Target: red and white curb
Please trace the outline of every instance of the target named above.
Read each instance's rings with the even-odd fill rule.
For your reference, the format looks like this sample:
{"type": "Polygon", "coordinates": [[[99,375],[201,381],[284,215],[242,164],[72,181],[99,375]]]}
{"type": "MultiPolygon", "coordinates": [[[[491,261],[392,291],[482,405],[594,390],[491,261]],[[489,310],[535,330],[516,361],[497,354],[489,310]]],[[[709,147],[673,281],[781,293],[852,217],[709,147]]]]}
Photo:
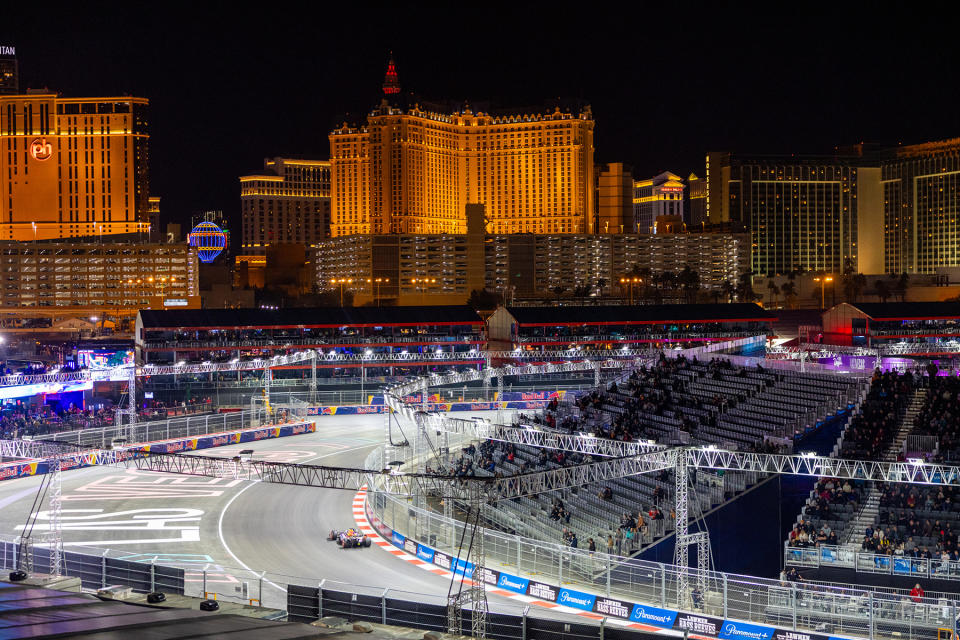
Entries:
{"type": "MultiPolygon", "coordinates": [[[[360,531],[370,538],[372,543],[394,556],[439,576],[450,578],[454,576],[452,572],[438,567],[394,546],[392,542],[381,536],[370,523],[365,513],[366,488],[361,488],[354,497],[352,507],[355,522],[360,531]]],[[[484,585],[487,592],[524,603],[599,621],[605,616],[579,610],[551,602],[544,601],[525,595],[511,592],[489,585],[484,585]]],[[[635,623],[615,618],[606,617],[606,623],[629,628],[673,636],[681,635],[674,631],[643,624],[635,623]]],[[[457,574],[457,578],[467,585],[474,585],[473,581],[457,574]]],[[[702,638],[702,640],[716,640],[709,637],[690,634],[690,638],[702,638]]]]}

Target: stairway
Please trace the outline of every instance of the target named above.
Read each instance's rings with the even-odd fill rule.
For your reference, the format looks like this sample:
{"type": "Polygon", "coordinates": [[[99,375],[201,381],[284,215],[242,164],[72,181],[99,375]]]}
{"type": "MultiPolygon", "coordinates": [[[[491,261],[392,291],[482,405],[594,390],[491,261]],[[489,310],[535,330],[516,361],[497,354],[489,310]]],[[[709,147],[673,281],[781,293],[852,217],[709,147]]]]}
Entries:
{"type": "Polygon", "coordinates": [[[890,447],[882,455],[881,460],[887,462],[895,462],[899,453],[903,451],[903,446],[907,437],[914,427],[914,421],[926,401],[927,393],[927,389],[915,389],[910,402],[907,406],[898,431],[893,440],[890,447]]]}
{"type": "MultiPolygon", "coordinates": [[[[859,513],[849,524],[841,542],[842,548],[856,551],[860,549],[861,543],[866,527],[878,521],[880,493],[871,482],[868,491],[867,496],[859,513]]],[[[915,419],[926,401],[927,389],[915,389],[901,419],[899,428],[889,447],[880,456],[880,461],[895,462],[902,449],[908,435],[913,429],[915,419]]]]}
{"type": "Polygon", "coordinates": [[[878,518],[879,510],[880,493],[875,487],[871,486],[863,505],[857,516],[848,523],[841,542],[841,548],[859,552],[866,527],[874,524],[878,518]]]}

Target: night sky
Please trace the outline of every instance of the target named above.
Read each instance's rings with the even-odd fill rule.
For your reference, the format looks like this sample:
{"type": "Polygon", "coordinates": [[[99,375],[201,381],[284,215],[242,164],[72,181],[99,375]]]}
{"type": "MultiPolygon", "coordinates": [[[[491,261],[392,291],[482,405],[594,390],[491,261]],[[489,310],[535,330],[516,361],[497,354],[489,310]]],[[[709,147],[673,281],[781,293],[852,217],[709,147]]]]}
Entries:
{"type": "Polygon", "coordinates": [[[629,4],[616,13],[590,14],[601,3],[544,4],[542,9],[484,3],[456,3],[416,7],[407,4],[314,3],[313,8],[273,12],[273,7],[294,7],[293,3],[222,4],[216,9],[165,8],[152,11],[76,2],[76,14],[42,5],[41,14],[18,13],[34,3],[8,2],[0,13],[0,44],[17,46],[22,88],[47,86],[68,96],[138,95],[151,100],[151,193],[161,196],[164,221],[186,221],[196,210],[222,209],[238,221],[239,175],[260,170],[264,156],[328,158],[328,130],[346,118],[356,122],[376,103],[390,49],[395,53],[401,84],[428,99],[467,100],[501,107],[542,106],[560,97],[591,104],[596,122],[596,161],[626,161],[637,175],[649,177],[664,170],[702,175],[705,151],[816,153],[859,141],[906,144],[960,136],[958,49],[949,5],[898,5],[899,14],[863,3],[835,4],[822,14],[770,14],[768,5],[729,4],[726,8],[705,10],[690,4],[629,4]]]}

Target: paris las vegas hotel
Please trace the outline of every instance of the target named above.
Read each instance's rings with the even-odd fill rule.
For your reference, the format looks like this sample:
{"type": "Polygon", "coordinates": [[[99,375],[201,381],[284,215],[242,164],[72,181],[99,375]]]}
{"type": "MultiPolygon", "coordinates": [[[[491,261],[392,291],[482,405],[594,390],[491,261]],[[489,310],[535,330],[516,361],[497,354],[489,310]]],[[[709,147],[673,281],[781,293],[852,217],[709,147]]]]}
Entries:
{"type": "Polygon", "coordinates": [[[373,233],[453,234],[466,232],[465,204],[484,203],[489,231],[495,234],[522,233],[592,233],[594,200],[593,119],[589,106],[576,114],[555,109],[552,113],[495,116],[479,111],[475,113],[467,106],[455,113],[439,113],[414,102],[405,109],[397,106],[400,90],[395,67],[391,59],[383,88],[384,98],[361,127],[344,124],[330,133],[332,236],[373,233]]]}

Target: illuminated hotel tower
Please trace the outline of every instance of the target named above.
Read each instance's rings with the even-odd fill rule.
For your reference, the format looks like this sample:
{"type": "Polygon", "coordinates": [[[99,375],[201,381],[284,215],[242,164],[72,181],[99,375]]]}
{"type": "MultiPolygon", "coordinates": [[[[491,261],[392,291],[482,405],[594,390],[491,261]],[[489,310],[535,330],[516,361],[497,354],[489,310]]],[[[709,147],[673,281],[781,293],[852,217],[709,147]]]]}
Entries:
{"type": "Polygon", "coordinates": [[[46,90],[16,95],[0,95],[0,240],[37,240],[83,236],[87,237],[146,232],[149,224],[148,183],[148,100],[134,97],[66,98],[46,90]]]}
{"type": "Polygon", "coordinates": [[[415,103],[405,109],[392,105],[388,99],[401,93],[394,62],[391,58],[383,87],[384,99],[368,116],[365,127],[344,124],[330,133],[331,193],[331,235],[402,233],[466,233],[465,206],[470,203],[484,204],[490,233],[590,233],[594,232],[593,117],[588,106],[577,115],[557,109],[551,113],[497,116],[465,109],[450,113],[430,111],[415,103]]]}

